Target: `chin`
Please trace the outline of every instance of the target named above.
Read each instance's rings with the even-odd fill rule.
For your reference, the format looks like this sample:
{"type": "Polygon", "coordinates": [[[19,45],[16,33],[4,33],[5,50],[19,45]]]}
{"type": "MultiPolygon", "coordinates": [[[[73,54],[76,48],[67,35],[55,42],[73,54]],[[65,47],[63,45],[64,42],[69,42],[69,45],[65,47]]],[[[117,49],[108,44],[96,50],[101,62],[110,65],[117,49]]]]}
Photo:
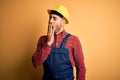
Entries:
{"type": "Polygon", "coordinates": [[[56,33],[60,31],[56,29],[55,32],[56,33]]]}

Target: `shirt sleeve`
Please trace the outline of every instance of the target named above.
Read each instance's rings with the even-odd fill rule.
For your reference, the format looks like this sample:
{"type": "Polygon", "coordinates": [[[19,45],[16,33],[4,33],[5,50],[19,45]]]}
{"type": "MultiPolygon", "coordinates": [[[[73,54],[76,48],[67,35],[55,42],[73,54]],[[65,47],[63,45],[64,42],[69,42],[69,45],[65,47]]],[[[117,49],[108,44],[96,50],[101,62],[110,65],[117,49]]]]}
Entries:
{"type": "Polygon", "coordinates": [[[46,41],[47,43],[47,38],[44,36],[42,36],[39,40],[37,46],[37,48],[35,52],[32,57],[32,62],[34,67],[36,68],[44,62],[47,58],[50,53],[51,49],[51,46],[47,45],[46,41]]]}
{"type": "Polygon", "coordinates": [[[73,55],[74,59],[76,68],[77,76],[76,75],[77,79],[78,80],[85,80],[85,75],[86,71],[84,62],[84,58],[81,45],[79,39],[77,38],[75,39],[74,52],[74,57],[73,55]]]}

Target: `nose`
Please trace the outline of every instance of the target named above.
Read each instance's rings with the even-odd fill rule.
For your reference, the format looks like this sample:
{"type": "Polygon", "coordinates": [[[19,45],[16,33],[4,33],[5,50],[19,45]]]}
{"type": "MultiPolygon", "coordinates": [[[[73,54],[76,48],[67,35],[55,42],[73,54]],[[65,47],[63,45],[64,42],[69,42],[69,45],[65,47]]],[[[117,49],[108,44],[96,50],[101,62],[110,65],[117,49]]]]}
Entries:
{"type": "Polygon", "coordinates": [[[53,22],[53,18],[50,18],[49,21],[50,24],[54,23],[53,22]]]}
{"type": "Polygon", "coordinates": [[[53,21],[51,17],[49,20],[49,23],[52,23],[53,21]]]}

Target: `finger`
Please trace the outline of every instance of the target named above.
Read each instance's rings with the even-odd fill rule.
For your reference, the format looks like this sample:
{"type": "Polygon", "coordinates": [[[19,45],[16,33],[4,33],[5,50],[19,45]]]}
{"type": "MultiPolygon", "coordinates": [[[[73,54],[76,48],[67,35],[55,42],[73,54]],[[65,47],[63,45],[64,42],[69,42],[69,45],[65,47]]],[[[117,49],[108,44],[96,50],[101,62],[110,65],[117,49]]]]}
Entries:
{"type": "Polygon", "coordinates": [[[50,35],[51,31],[51,25],[49,23],[48,27],[48,31],[47,34],[50,35]]]}
{"type": "Polygon", "coordinates": [[[48,25],[47,36],[49,34],[50,30],[49,25],[48,25]]]}
{"type": "Polygon", "coordinates": [[[47,33],[48,35],[50,33],[50,29],[48,24],[48,28],[47,33]]]}
{"type": "Polygon", "coordinates": [[[48,25],[48,29],[47,36],[49,42],[51,38],[51,27],[52,26],[48,25]]]}
{"type": "Polygon", "coordinates": [[[54,35],[55,29],[54,25],[53,27],[52,25],[52,35],[54,35]]]}
{"type": "Polygon", "coordinates": [[[53,29],[51,24],[50,29],[50,36],[52,36],[53,29]]]}

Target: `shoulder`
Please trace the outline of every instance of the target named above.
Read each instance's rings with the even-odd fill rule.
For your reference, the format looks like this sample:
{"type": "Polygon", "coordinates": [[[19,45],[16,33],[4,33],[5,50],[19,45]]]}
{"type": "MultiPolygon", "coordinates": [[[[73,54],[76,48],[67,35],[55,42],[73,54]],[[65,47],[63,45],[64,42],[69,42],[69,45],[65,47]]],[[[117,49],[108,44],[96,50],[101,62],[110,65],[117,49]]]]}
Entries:
{"type": "Polygon", "coordinates": [[[76,46],[81,45],[81,43],[79,37],[76,36],[71,34],[70,39],[69,37],[69,42],[75,46],[78,45],[76,46]]]}
{"type": "Polygon", "coordinates": [[[78,39],[80,38],[74,35],[71,35],[70,40],[69,38],[69,42],[74,46],[72,47],[77,48],[75,47],[79,48],[77,47],[81,48],[81,45],[82,47],[80,40],[78,39]]]}
{"type": "Polygon", "coordinates": [[[74,42],[76,41],[79,42],[79,38],[76,36],[71,34],[70,39],[71,40],[74,42]]]}
{"type": "Polygon", "coordinates": [[[47,40],[47,35],[44,35],[40,37],[38,41],[40,44],[40,42],[45,43],[47,40]]]}
{"type": "Polygon", "coordinates": [[[42,35],[39,39],[39,40],[43,40],[47,39],[47,35],[42,35]]]}

